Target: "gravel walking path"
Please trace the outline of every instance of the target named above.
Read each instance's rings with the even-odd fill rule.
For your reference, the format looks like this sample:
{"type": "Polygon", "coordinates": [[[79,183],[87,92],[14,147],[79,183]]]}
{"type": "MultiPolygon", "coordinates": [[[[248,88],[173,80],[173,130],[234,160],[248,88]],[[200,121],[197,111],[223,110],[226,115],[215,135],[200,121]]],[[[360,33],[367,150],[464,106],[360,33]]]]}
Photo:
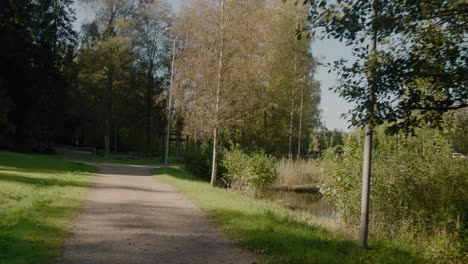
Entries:
{"type": "Polygon", "coordinates": [[[145,166],[101,164],[95,164],[101,172],[94,177],[94,184],[87,196],[83,207],[73,223],[72,234],[65,243],[63,254],[59,259],[59,263],[76,263],[85,264],[110,263],[114,264],[123,263],[169,263],[193,264],[200,263],[255,263],[255,257],[251,253],[239,248],[223,234],[219,230],[207,217],[204,213],[170,186],[160,182],[149,175],[151,167],[145,166]]]}

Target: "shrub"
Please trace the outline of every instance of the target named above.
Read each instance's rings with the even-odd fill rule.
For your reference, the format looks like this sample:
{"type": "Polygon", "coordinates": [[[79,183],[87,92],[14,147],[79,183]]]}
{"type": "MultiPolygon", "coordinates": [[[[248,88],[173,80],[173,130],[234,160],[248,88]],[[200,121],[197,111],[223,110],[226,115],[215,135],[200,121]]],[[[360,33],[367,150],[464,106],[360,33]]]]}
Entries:
{"type": "MultiPolygon", "coordinates": [[[[195,176],[205,181],[210,181],[211,177],[212,167],[212,149],[210,145],[199,148],[195,148],[189,151],[184,154],[184,160],[185,168],[189,171],[195,176]]],[[[219,163],[217,173],[218,177],[223,174],[225,170],[221,163],[220,165],[219,163]]],[[[223,158],[222,152],[218,152],[218,161],[221,161],[223,158]]]]}
{"type": "MultiPolygon", "coordinates": [[[[460,221],[467,211],[468,199],[468,164],[467,160],[453,159],[448,155],[451,151],[449,143],[441,133],[435,130],[417,131],[417,137],[406,137],[402,135],[389,136],[384,134],[383,129],[377,131],[375,138],[375,152],[372,166],[371,191],[371,235],[397,238],[404,235],[412,238],[425,248],[425,252],[427,256],[437,261],[447,261],[448,256],[452,258],[462,257],[460,251],[459,234],[462,233],[460,221]]],[[[323,194],[335,204],[343,219],[349,224],[357,225],[360,211],[362,159],[362,143],[358,140],[360,135],[351,135],[343,147],[343,155],[337,156],[329,153],[326,157],[327,163],[327,182],[322,190],[323,194]]]]}
{"type": "Polygon", "coordinates": [[[184,160],[185,168],[189,171],[195,176],[199,178],[204,180],[209,181],[211,176],[212,154],[207,151],[194,149],[184,154],[184,160]]]}
{"type": "Polygon", "coordinates": [[[243,189],[245,183],[242,178],[246,165],[248,158],[248,156],[239,149],[237,148],[225,152],[224,157],[221,163],[226,170],[225,175],[224,173],[223,178],[228,188],[237,189],[243,189]]]}
{"type": "Polygon", "coordinates": [[[225,177],[228,187],[245,191],[253,195],[258,196],[262,195],[267,188],[277,179],[276,162],[275,158],[266,154],[263,152],[254,152],[250,154],[245,154],[240,149],[236,148],[226,152],[222,161],[222,163],[226,170],[225,177]]]}

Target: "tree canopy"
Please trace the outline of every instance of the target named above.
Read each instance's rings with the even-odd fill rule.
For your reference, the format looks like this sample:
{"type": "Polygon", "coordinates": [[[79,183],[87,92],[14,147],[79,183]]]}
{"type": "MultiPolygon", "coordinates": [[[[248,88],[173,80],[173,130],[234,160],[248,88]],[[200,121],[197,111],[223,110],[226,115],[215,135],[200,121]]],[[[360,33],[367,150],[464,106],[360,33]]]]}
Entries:
{"type": "Polygon", "coordinates": [[[387,121],[391,123],[390,131],[404,130],[409,131],[414,127],[424,124],[439,125],[443,112],[468,107],[467,67],[468,53],[466,34],[468,23],[468,4],[464,1],[433,0],[425,1],[393,1],[381,0],[375,1],[377,13],[372,18],[372,1],[362,1],[340,0],[335,2],[307,0],[303,3],[311,5],[310,21],[313,28],[322,30],[322,37],[333,37],[352,47],[355,61],[336,61],[333,68],[339,72],[339,83],[334,90],[347,100],[356,103],[356,107],[348,113],[353,125],[360,126],[367,123],[380,124],[387,121]],[[369,106],[366,90],[368,84],[366,75],[372,67],[375,71],[375,92],[376,96],[375,115],[370,115],[369,106]],[[368,44],[371,27],[375,29],[377,36],[378,49],[375,59],[369,61],[368,44]]]}

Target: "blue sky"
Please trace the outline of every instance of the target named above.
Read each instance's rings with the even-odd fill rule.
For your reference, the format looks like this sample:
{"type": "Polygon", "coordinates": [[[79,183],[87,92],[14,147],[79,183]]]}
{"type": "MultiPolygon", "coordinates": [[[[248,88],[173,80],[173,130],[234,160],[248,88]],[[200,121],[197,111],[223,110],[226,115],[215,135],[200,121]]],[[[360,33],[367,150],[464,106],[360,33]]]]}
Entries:
{"type": "MultiPolygon", "coordinates": [[[[351,109],[352,104],[346,101],[337,94],[329,90],[329,88],[334,87],[337,82],[337,76],[335,72],[328,73],[328,69],[324,66],[318,66],[315,77],[321,84],[321,95],[322,95],[320,107],[322,110],[322,118],[327,128],[332,129],[336,129],[348,131],[349,122],[342,118],[341,115],[351,109]]],[[[351,48],[334,39],[325,39],[323,40],[317,39],[312,42],[312,52],[319,62],[324,64],[333,62],[342,58],[348,59],[352,59],[351,48]]]]}
{"type": "MultiPolygon", "coordinates": [[[[328,69],[323,66],[318,66],[316,74],[316,78],[321,84],[321,93],[322,97],[320,107],[322,111],[322,118],[327,128],[331,129],[348,130],[349,123],[344,119],[339,116],[350,109],[352,105],[341,98],[328,88],[335,86],[337,77],[334,72],[328,73],[328,69]]],[[[326,39],[323,40],[317,39],[312,42],[312,54],[322,63],[332,62],[341,58],[351,59],[351,49],[338,41],[333,39],[330,40],[326,39]]],[[[77,4],[75,0],[75,6],[77,14],[77,20],[75,23],[76,30],[80,30],[81,25],[83,22],[93,20],[93,15],[92,10],[89,9],[77,4]]],[[[187,2],[191,0],[167,0],[174,5],[175,10],[178,10],[183,2],[187,2]]]]}

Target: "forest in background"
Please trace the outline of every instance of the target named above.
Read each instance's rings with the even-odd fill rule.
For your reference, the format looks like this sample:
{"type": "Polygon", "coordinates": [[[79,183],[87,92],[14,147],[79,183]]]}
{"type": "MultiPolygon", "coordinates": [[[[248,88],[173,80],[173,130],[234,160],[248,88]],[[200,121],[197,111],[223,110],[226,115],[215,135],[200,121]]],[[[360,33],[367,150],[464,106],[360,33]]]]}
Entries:
{"type": "MultiPolygon", "coordinates": [[[[0,89],[0,121],[3,128],[0,132],[0,147],[24,151],[50,151],[54,144],[82,147],[95,147],[106,152],[133,152],[146,155],[161,156],[165,143],[172,54],[175,40],[174,85],[171,130],[172,150],[179,152],[182,141],[188,139],[192,142],[211,140],[216,92],[218,64],[219,29],[218,4],[211,1],[198,1],[178,14],[174,14],[169,3],[164,1],[141,1],[121,0],[79,1],[95,13],[95,20],[82,25],[80,32],[75,32],[72,25],[76,18],[71,0],[57,1],[6,1],[2,3],[1,29],[6,41],[2,41],[2,67],[0,89]]],[[[307,153],[312,129],[318,129],[320,122],[319,104],[320,100],[319,84],[313,78],[315,63],[310,50],[310,39],[296,40],[295,30],[307,22],[307,9],[278,1],[229,1],[225,8],[226,14],[224,42],[225,48],[217,124],[222,142],[234,141],[252,149],[259,148],[276,155],[307,153]]]]}

